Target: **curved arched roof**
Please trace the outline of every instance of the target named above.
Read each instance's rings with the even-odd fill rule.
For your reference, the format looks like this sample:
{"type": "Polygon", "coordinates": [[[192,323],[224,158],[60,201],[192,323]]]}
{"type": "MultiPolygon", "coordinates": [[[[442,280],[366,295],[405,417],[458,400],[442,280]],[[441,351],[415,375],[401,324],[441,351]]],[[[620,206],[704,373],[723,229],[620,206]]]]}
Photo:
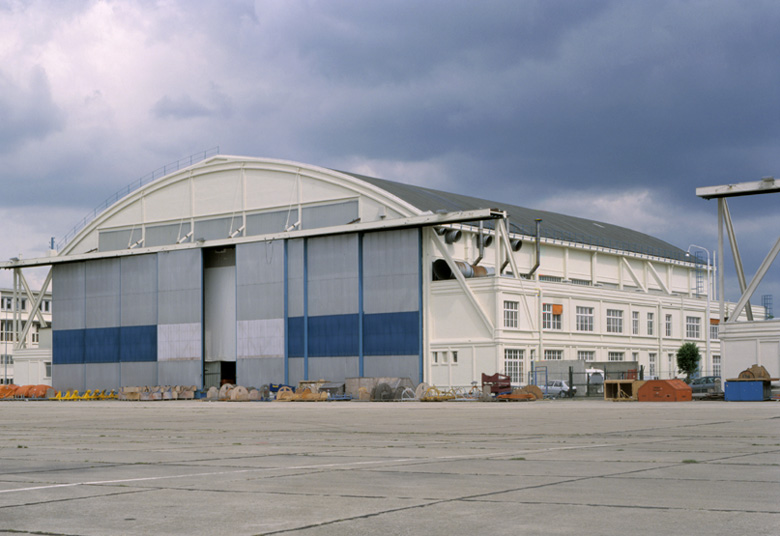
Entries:
{"type": "MultiPolygon", "coordinates": [[[[170,190],[187,178],[202,177],[214,177],[219,173],[225,173],[223,181],[230,181],[230,172],[238,170],[256,170],[291,175],[302,174],[322,185],[328,184],[340,191],[358,195],[388,208],[398,215],[410,215],[428,212],[452,212],[494,208],[508,212],[512,232],[528,235],[535,234],[535,219],[542,218],[541,235],[547,238],[685,261],[684,251],[662,240],[643,233],[615,225],[557,213],[533,209],[366,176],[349,172],[333,170],[296,162],[270,159],[219,155],[155,180],[128,194],[100,214],[80,232],[60,253],[67,255],[87,247],[76,245],[103,228],[113,225],[122,214],[130,214],[132,205],[145,196],[150,200],[164,190],[170,190]]],[[[156,203],[166,215],[158,219],[175,220],[182,217],[173,204],[156,203]]],[[[141,220],[132,221],[133,216],[125,216],[124,225],[152,224],[155,218],[148,220],[145,209],[141,220]]],[[[199,206],[208,207],[212,201],[207,197],[199,206]]],[[[97,244],[94,238],[88,247],[93,247],[97,244]]],[[[262,190],[262,185],[257,185],[254,191],[262,190]]],[[[285,193],[283,203],[291,197],[285,193]]],[[[264,180],[262,175],[257,175],[257,180],[264,180]]],[[[203,212],[207,217],[209,208],[203,212]]],[[[245,211],[252,207],[244,206],[245,211]]]]}

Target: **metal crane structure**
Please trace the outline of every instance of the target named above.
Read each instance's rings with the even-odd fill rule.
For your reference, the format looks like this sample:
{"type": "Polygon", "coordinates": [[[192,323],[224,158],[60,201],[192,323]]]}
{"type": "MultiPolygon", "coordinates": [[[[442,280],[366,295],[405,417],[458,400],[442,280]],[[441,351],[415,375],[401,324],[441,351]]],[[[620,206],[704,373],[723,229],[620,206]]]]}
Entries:
{"type": "Polygon", "coordinates": [[[718,199],[718,284],[720,327],[719,332],[721,340],[724,366],[723,371],[726,377],[754,364],[762,365],[769,369],[771,376],[777,376],[780,371],[780,320],[755,320],[751,309],[750,300],[780,252],[780,235],[748,284],[747,282],[728,205],[727,198],[780,193],[780,182],[772,177],[766,177],[758,181],[747,182],[717,186],[696,188],[696,195],[704,199],[718,199]],[[724,286],[724,225],[726,231],[735,265],[741,296],[731,312],[726,310],[724,286]],[[746,321],[739,317],[744,310],[746,321]]]}

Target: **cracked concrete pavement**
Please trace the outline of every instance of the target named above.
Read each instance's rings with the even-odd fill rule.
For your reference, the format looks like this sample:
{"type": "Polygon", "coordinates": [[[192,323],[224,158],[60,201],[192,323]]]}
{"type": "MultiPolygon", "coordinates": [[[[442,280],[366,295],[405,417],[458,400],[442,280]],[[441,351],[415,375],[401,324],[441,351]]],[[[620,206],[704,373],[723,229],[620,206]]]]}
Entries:
{"type": "Polygon", "coordinates": [[[380,532],[386,534],[672,534],[780,534],[780,405],[773,402],[612,403],[599,400],[563,400],[515,403],[444,402],[364,403],[241,403],[190,401],[138,402],[0,402],[0,534],[98,535],[115,534],[357,535],[380,532]]]}

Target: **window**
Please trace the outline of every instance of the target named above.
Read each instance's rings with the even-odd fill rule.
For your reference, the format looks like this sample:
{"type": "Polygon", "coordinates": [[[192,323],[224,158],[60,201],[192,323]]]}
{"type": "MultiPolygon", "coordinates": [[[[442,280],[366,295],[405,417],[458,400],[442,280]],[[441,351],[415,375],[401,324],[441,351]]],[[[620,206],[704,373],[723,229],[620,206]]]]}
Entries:
{"type": "Polygon", "coordinates": [[[611,361],[624,361],[624,353],[622,352],[608,352],[608,360],[611,361]]]}
{"type": "Polygon", "coordinates": [[[577,352],[578,360],[583,361],[594,361],[595,359],[595,352],[593,351],[586,351],[580,350],[577,352]]]}
{"type": "Polygon", "coordinates": [[[640,332],[639,325],[639,312],[633,310],[632,315],[632,334],[637,336],[640,332]]]}
{"type": "Polygon", "coordinates": [[[686,319],[686,338],[691,339],[699,339],[701,334],[700,325],[701,320],[699,317],[687,316],[686,319]]]}
{"type": "Polygon", "coordinates": [[[509,328],[518,328],[518,310],[519,302],[515,301],[504,301],[504,327],[509,328]]]}
{"type": "Polygon", "coordinates": [[[589,280],[579,279],[573,278],[570,280],[572,284],[576,285],[585,286],[591,286],[591,281],[589,280]]]}
{"type": "Polygon", "coordinates": [[[12,355],[4,355],[0,356],[0,364],[12,364],[14,363],[12,355]]]}
{"type": "Polygon", "coordinates": [[[456,366],[458,362],[458,351],[436,351],[432,353],[432,365],[449,364],[450,362],[456,366]]]}
{"type": "Polygon", "coordinates": [[[561,319],[563,307],[562,305],[554,304],[542,304],[542,325],[543,329],[561,330],[561,319]]]}
{"type": "Polygon", "coordinates": [[[593,321],[594,311],[592,307],[584,307],[576,306],[576,331],[588,331],[592,332],[594,330],[593,321]]]}
{"type": "Polygon", "coordinates": [[[637,352],[633,352],[632,355],[632,359],[634,362],[638,362],[639,358],[639,353],[637,352]]]}
{"type": "Polygon", "coordinates": [[[544,353],[544,359],[547,360],[562,360],[563,358],[563,351],[561,350],[545,350],[544,353]]]}
{"type": "Polygon", "coordinates": [[[654,377],[656,374],[656,353],[649,353],[649,363],[648,372],[649,376],[654,377]]]}
{"type": "Polygon", "coordinates": [[[530,355],[529,357],[531,361],[534,361],[536,358],[536,353],[535,349],[531,349],[530,351],[530,355]]]}
{"type": "Polygon", "coordinates": [[[675,354],[673,353],[668,353],[667,356],[668,363],[669,377],[672,378],[676,376],[675,358],[675,354]]]}
{"type": "Polygon", "coordinates": [[[0,320],[0,341],[13,342],[12,321],[8,320],[0,320]]]}
{"type": "Polygon", "coordinates": [[[713,355],[712,360],[712,369],[713,375],[720,376],[721,374],[721,356],[719,355],[713,355]]]}
{"type": "Polygon", "coordinates": [[[671,314],[667,314],[665,318],[665,333],[666,337],[672,337],[672,316],[671,314]]]}
{"type": "Polygon", "coordinates": [[[562,277],[555,276],[541,275],[539,277],[539,281],[552,282],[562,282],[562,277]]]}
{"type": "Polygon", "coordinates": [[[505,349],[504,374],[510,377],[510,381],[513,383],[521,383],[523,380],[523,370],[524,350],[516,349],[505,349]]]}
{"type": "Polygon", "coordinates": [[[711,324],[710,327],[710,339],[718,339],[719,337],[719,325],[717,324],[711,324]]]}
{"type": "Polygon", "coordinates": [[[651,337],[654,333],[654,313],[648,311],[647,316],[647,335],[651,337]]]}
{"type": "Polygon", "coordinates": [[[623,333],[623,311],[621,310],[607,309],[607,333],[623,333]]]}
{"type": "MultiPolygon", "coordinates": [[[[9,311],[13,310],[13,305],[14,301],[12,297],[3,297],[0,301],[0,309],[4,310],[9,311]]],[[[21,300],[17,300],[17,310],[22,310],[22,311],[26,310],[26,306],[27,302],[26,298],[22,298],[21,300]],[[18,307],[21,302],[21,308],[18,307]]]]}
{"type": "Polygon", "coordinates": [[[41,307],[43,312],[50,312],[51,308],[51,301],[49,300],[44,300],[42,303],[41,307]]]}
{"type": "Polygon", "coordinates": [[[52,365],[51,362],[44,362],[45,368],[45,377],[47,378],[51,378],[52,365]]]}

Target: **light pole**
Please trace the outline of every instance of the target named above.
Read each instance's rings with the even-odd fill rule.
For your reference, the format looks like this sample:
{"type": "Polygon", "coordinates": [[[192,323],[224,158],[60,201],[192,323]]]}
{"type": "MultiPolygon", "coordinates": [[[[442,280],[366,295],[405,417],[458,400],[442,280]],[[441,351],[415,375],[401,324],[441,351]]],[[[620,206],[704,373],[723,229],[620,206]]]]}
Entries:
{"type": "Polygon", "coordinates": [[[691,244],[688,248],[687,253],[689,257],[692,248],[696,248],[705,252],[707,256],[707,285],[706,306],[705,335],[706,354],[705,361],[710,368],[712,367],[710,349],[710,299],[711,291],[710,272],[711,268],[710,261],[710,254],[709,250],[701,246],[691,244]]]}
{"type": "Polygon", "coordinates": [[[8,384],[8,358],[7,349],[8,347],[7,334],[5,331],[7,327],[6,320],[3,320],[0,324],[0,330],[2,330],[2,337],[4,341],[4,350],[3,359],[4,365],[3,384],[8,384]]]}

